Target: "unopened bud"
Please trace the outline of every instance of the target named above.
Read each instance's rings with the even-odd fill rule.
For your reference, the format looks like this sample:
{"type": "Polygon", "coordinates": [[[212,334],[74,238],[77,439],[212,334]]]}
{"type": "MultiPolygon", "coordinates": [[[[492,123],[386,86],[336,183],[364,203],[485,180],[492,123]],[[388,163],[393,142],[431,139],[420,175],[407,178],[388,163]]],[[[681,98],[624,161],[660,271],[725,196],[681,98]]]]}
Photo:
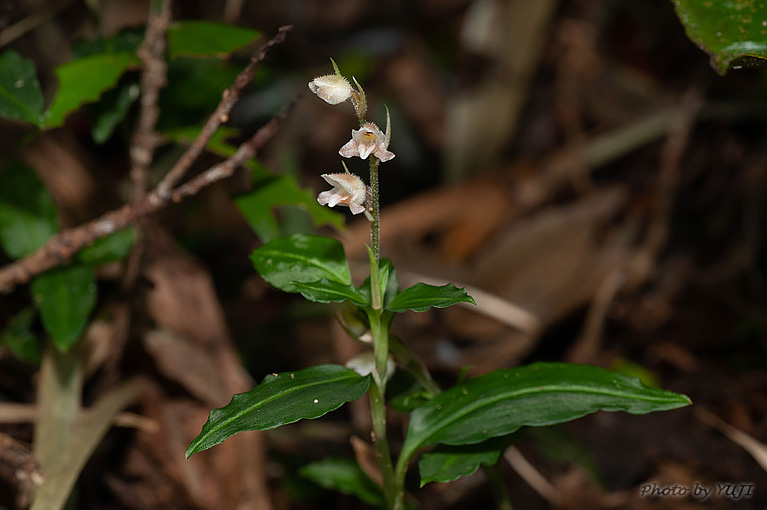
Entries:
{"type": "Polygon", "coordinates": [[[328,103],[334,105],[339,104],[349,99],[352,93],[352,88],[348,81],[341,76],[335,75],[327,75],[318,77],[311,81],[308,85],[311,91],[328,103]]]}

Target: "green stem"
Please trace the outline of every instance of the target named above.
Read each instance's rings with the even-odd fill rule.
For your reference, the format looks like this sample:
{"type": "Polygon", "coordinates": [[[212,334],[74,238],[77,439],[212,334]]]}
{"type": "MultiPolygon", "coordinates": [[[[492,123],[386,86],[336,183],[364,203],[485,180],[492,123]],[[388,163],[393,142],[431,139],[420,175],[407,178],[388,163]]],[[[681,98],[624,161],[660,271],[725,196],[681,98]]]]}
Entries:
{"type": "Polygon", "coordinates": [[[491,466],[483,466],[483,470],[488,479],[494,498],[498,506],[498,510],[512,510],[512,507],[506,483],[504,479],[501,467],[501,462],[491,466]]]}
{"type": "Polygon", "coordinates": [[[374,436],[373,438],[376,450],[376,457],[382,474],[383,482],[383,489],[389,508],[394,509],[397,497],[395,480],[390,451],[386,431],[386,408],[385,399],[382,392],[382,389],[374,378],[370,388],[370,397],[374,436]]]}

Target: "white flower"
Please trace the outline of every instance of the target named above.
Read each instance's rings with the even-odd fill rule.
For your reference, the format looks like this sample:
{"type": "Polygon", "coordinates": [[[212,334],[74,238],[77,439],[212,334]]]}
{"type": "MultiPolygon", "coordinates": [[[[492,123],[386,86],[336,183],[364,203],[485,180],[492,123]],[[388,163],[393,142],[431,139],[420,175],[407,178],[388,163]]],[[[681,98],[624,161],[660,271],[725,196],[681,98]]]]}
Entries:
{"type": "Polygon", "coordinates": [[[318,77],[311,81],[308,85],[311,91],[328,103],[334,105],[344,102],[351,97],[352,92],[352,88],[348,81],[341,76],[335,75],[327,75],[318,77]]]}
{"type": "Polygon", "coordinates": [[[340,155],[347,158],[358,156],[362,159],[366,159],[371,153],[382,162],[390,161],[396,155],[386,149],[388,149],[388,137],[373,123],[368,122],[358,130],[352,130],[352,139],[339,150],[340,155]]]}
{"type": "Polygon", "coordinates": [[[336,173],[334,174],[322,174],[323,179],[334,187],[333,189],[320,193],[318,197],[319,204],[334,207],[338,205],[348,206],[353,214],[365,213],[367,218],[373,220],[365,205],[368,193],[367,187],[359,176],[349,173],[336,173]]]}

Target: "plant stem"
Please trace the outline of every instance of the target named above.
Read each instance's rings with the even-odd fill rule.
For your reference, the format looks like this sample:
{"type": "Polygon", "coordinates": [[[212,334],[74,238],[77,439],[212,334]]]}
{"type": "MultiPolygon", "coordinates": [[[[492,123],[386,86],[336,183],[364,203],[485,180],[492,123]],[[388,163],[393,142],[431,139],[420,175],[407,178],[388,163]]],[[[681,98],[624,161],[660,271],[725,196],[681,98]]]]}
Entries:
{"type": "Polygon", "coordinates": [[[371,225],[371,249],[374,256],[371,262],[370,280],[371,284],[371,295],[372,305],[375,310],[382,310],[382,298],[380,276],[379,272],[380,252],[380,210],[378,169],[380,161],[372,155],[369,159],[372,216],[371,225]]]}
{"type": "Polygon", "coordinates": [[[383,300],[379,267],[380,261],[380,211],[378,169],[380,161],[372,155],[369,159],[371,194],[371,250],[373,255],[370,261],[370,278],[372,309],[367,309],[375,358],[375,369],[370,390],[370,396],[374,441],[379,465],[383,479],[383,489],[390,510],[401,510],[403,493],[395,477],[387,435],[385,394],[387,379],[387,364],[389,357],[389,318],[383,312],[383,300]]]}
{"type": "Polygon", "coordinates": [[[394,509],[397,496],[395,480],[391,457],[386,431],[386,406],[384,396],[378,383],[375,377],[370,387],[370,397],[373,427],[373,437],[378,463],[381,470],[383,481],[383,489],[389,508],[394,509]]]}
{"type": "Polygon", "coordinates": [[[508,491],[501,468],[501,462],[491,466],[483,466],[483,470],[488,479],[494,499],[496,500],[498,510],[512,510],[512,507],[508,491]]]}

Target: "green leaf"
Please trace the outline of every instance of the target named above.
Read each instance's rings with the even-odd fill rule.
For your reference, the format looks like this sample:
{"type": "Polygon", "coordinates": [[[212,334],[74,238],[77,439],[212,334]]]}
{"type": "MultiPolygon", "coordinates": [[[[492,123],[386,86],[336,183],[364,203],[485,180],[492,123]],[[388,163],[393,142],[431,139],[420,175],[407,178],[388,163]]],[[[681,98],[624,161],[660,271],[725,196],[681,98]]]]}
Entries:
{"type": "MultiPolygon", "coordinates": [[[[312,191],[299,188],[294,178],[290,176],[276,176],[252,159],[247,163],[254,176],[253,183],[254,191],[235,197],[235,203],[247,222],[264,243],[281,236],[281,231],[274,214],[274,209],[284,206],[295,206],[307,212],[315,226],[331,226],[340,231],[344,229],[344,216],[318,204],[312,191]]],[[[207,150],[224,158],[231,157],[238,149],[225,139],[239,135],[238,130],[226,127],[222,127],[216,132],[207,145],[207,150]]],[[[200,128],[196,126],[167,130],[163,133],[176,143],[189,144],[198,136],[200,128]]]]}
{"type": "Polygon", "coordinates": [[[433,307],[440,308],[448,307],[461,302],[465,302],[476,304],[471,296],[466,293],[465,289],[455,287],[452,283],[439,287],[434,286],[423,283],[418,284],[399,292],[391,301],[386,308],[391,311],[398,312],[403,312],[407,310],[411,310],[421,312],[425,311],[433,307]]]}
{"type": "Polygon", "coordinates": [[[43,98],[34,63],[30,60],[22,58],[18,53],[9,50],[0,55],[0,116],[12,119],[21,119],[40,127],[43,122],[42,112],[43,108],[43,98]]]}
{"type": "Polygon", "coordinates": [[[401,413],[409,413],[428,402],[434,395],[425,389],[411,372],[404,370],[397,370],[391,380],[387,383],[386,394],[387,399],[392,408],[401,413]]]}
{"type": "Polygon", "coordinates": [[[594,366],[551,363],[538,363],[523,368],[500,370],[466,381],[437,396],[425,405],[413,410],[402,452],[402,462],[407,462],[421,447],[436,444],[459,445],[480,443],[490,438],[509,434],[524,426],[543,426],[572,420],[597,411],[625,411],[632,414],[643,414],[691,405],[688,397],[668,391],[646,387],[638,379],[626,377],[594,366]]]}
{"type": "Polygon", "coordinates": [[[104,238],[97,240],[90,246],[82,250],[76,255],[79,262],[92,266],[98,266],[121,260],[129,254],[135,239],[135,233],[134,228],[130,227],[118,231],[104,238]]]}
{"type": "Polygon", "coordinates": [[[54,269],[36,277],[32,280],[30,288],[34,303],[40,312],[43,325],[46,330],[51,336],[55,345],[61,352],[65,352],[74,345],[85,329],[91,312],[96,304],[97,289],[93,269],[86,266],[73,265],[66,267],[54,269]]]}
{"type": "MultiPolygon", "coordinates": [[[[208,151],[223,158],[228,158],[235,154],[236,147],[227,142],[226,139],[239,136],[241,130],[227,126],[220,126],[210,139],[206,147],[208,151]]],[[[195,125],[165,130],[162,134],[174,143],[182,145],[191,145],[199,135],[201,130],[201,126],[195,125]]]]}
{"type": "Polygon", "coordinates": [[[345,403],[361,398],[368,389],[369,379],[339,365],[320,365],[299,371],[267,376],[260,385],[248,392],[235,395],[227,406],[212,411],[199,436],[193,440],[186,452],[186,457],[216,445],[238,432],[253,430],[268,430],[303,419],[314,419],[338,408],[345,403]]]}
{"type": "Polygon", "coordinates": [[[73,42],[71,50],[74,58],[79,59],[100,54],[131,53],[135,53],[144,40],[144,28],[137,29],[133,28],[124,30],[110,37],[95,37],[84,39],[79,39],[73,42]]]}
{"type": "Polygon", "coordinates": [[[176,22],[168,28],[169,53],[171,58],[182,56],[206,57],[213,56],[224,56],[251,43],[260,36],[260,32],[240,27],[206,21],[190,20],[176,22]]]}
{"type": "Polygon", "coordinates": [[[314,282],[292,282],[296,289],[309,301],[325,303],[349,301],[358,306],[368,306],[370,303],[357,288],[352,285],[346,285],[324,279],[314,282]]]}
{"type": "Polygon", "coordinates": [[[303,234],[295,234],[284,238],[274,239],[254,251],[250,257],[257,271],[270,284],[286,292],[297,292],[298,290],[294,283],[299,282],[303,283],[314,282],[324,279],[344,285],[351,285],[351,275],[342,244],[336,240],[328,237],[303,234]]]}
{"type": "Polygon", "coordinates": [[[513,441],[513,435],[494,438],[477,444],[458,446],[450,446],[440,445],[428,452],[424,453],[418,464],[421,481],[421,487],[430,482],[446,483],[475,473],[482,465],[491,466],[497,463],[501,455],[513,441]]]}
{"type": "Polygon", "coordinates": [[[57,68],[55,73],[59,81],[59,85],[57,93],[45,116],[44,128],[52,128],[62,125],[67,115],[76,110],[83,104],[97,101],[104,92],[116,86],[121,75],[129,68],[139,64],[139,58],[133,53],[123,52],[110,54],[99,54],[71,61],[57,68]]]}
{"type": "Polygon", "coordinates": [[[382,506],[386,503],[385,497],[380,487],[373,482],[353,460],[340,458],[330,458],[304,465],[299,471],[299,475],[308,479],[325,488],[335,490],[344,494],[353,495],[369,505],[382,506]]]}
{"type": "Polygon", "coordinates": [[[380,264],[380,270],[381,280],[384,285],[383,293],[384,299],[384,308],[388,309],[391,303],[399,292],[399,282],[397,274],[390,259],[381,259],[380,264]]]}
{"type": "Polygon", "coordinates": [[[591,477],[594,483],[598,485],[604,485],[598,464],[589,446],[567,432],[563,427],[557,426],[549,427],[532,427],[521,430],[524,439],[531,443],[534,448],[549,462],[563,467],[577,465],[583,468],[591,477]]]}
{"type": "Polygon", "coordinates": [[[0,345],[6,344],[11,350],[16,357],[25,362],[35,365],[39,365],[41,358],[41,349],[37,338],[32,331],[31,327],[36,315],[32,308],[26,308],[11,319],[6,329],[0,336],[0,345]]]}
{"type": "Polygon", "coordinates": [[[102,100],[92,106],[90,110],[94,118],[93,125],[91,131],[93,139],[96,143],[100,145],[106,142],[112,135],[116,127],[126,116],[132,104],[137,100],[140,95],[140,85],[135,82],[130,82],[124,84],[116,89],[108,91],[103,95],[102,100]]]}
{"type": "Polygon", "coordinates": [[[0,244],[10,257],[17,259],[29,254],[41,247],[53,235],[58,231],[58,214],[54,201],[43,184],[38,178],[33,169],[16,161],[11,161],[0,174],[0,244]]]}
{"type": "Polygon", "coordinates": [[[730,1],[675,0],[674,4],[678,16],[682,22],[689,38],[711,57],[711,65],[720,75],[724,75],[736,60],[741,59],[762,61],[767,58],[767,4],[754,2],[730,1]]]}
{"type": "Polygon", "coordinates": [[[338,230],[344,230],[344,217],[340,214],[318,204],[315,196],[308,190],[298,188],[294,178],[287,176],[278,176],[258,182],[254,191],[237,197],[234,202],[248,223],[264,242],[281,235],[273,211],[276,207],[288,205],[295,205],[307,211],[311,216],[315,226],[331,225],[338,230]]]}
{"type": "Polygon", "coordinates": [[[230,87],[237,76],[242,70],[242,66],[226,60],[214,59],[197,59],[185,57],[180,57],[168,62],[168,86],[161,91],[160,102],[160,109],[162,114],[158,120],[157,130],[163,131],[195,124],[208,117],[220,102],[222,91],[230,87]]]}

